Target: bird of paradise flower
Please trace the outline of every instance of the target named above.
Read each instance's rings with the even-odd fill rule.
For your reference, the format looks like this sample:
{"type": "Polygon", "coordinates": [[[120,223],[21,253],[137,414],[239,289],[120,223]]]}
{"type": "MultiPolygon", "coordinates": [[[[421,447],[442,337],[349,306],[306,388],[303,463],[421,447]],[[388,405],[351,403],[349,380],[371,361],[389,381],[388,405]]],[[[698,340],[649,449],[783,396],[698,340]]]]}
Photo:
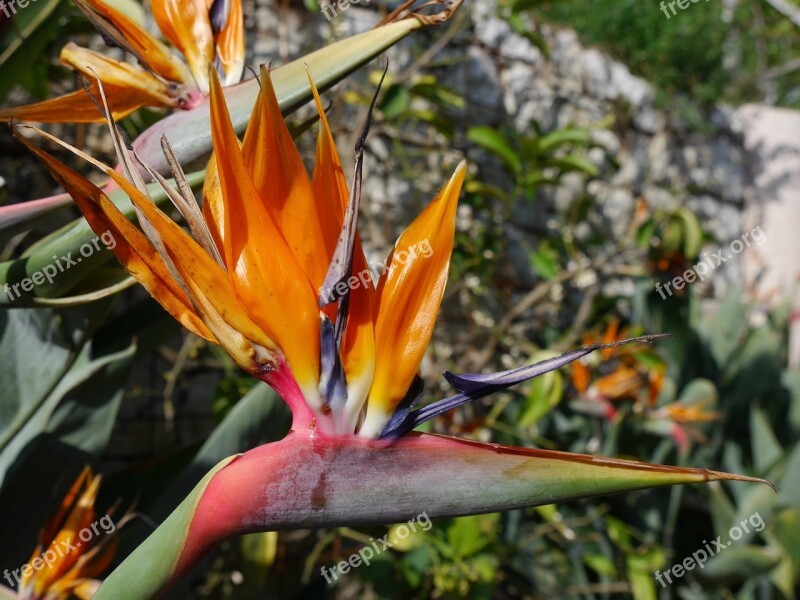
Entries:
{"type": "Polygon", "coordinates": [[[28,140],[20,138],[69,192],[95,231],[113,231],[116,257],[159,303],[189,330],[225,349],[244,370],[273,386],[293,411],[292,431],[286,438],[220,462],[181,505],[106,581],[95,598],[113,598],[123,589],[127,598],[151,598],[161,593],[222,538],[245,532],[319,526],[394,522],[425,510],[431,518],[489,512],[647,487],[724,479],[759,481],[745,476],[527,448],[508,447],[413,432],[414,427],[453,408],[560,367],[596,350],[614,347],[630,340],[588,346],[542,362],[495,374],[444,375],[458,393],[420,408],[422,381],[417,374],[443,297],[454,238],[456,205],[467,170],[463,161],[433,200],[401,234],[376,285],[355,285],[353,274],[368,271],[358,232],[362,153],[369,122],[358,141],[352,189],[348,188],[320,97],[308,74],[320,118],[315,167],[310,179],[280,112],[269,73],[262,68],[260,93],[242,143],[235,137],[217,73],[210,70],[211,126],[215,153],[209,164],[200,209],[166,140],[162,142],[178,188],[174,189],[146,164],[141,166],[163,186],[188,224],[189,234],[152,203],[131,152],[118,133],[101,86],[106,115],[122,168],[122,174],[39,129],[37,133],[67,148],[105,172],[129,195],[138,213],[141,230],[128,221],[100,189],[28,140]],[[410,258],[406,250],[425,242],[432,252],[410,258]]]}
{"type": "Polygon", "coordinates": [[[98,578],[111,564],[118,546],[118,538],[115,534],[122,522],[115,525],[108,514],[98,520],[95,504],[101,481],[101,475],[93,475],[88,465],[78,476],[63,499],[58,510],[48,521],[42,529],[38,544],[29,561],[22,568],[4,573],[6,579],[10,584],[18,586],[16,595],[0,584],[0,591],[7,591],[10,597],[15,597],[21,600],[65,600],[75,597],[85,600],[91,599],[102,583],[98,578]]]}
{"type": "MultiPolygon", "coordinates": [[[[186,62],[178,58],[171,49],[130,18],[100,0],[72,0],[96,27],[110,45],[119,47],[132,56],[138,64],[121,61],[70,42],[61,50],[60,59],[62,64],[93,80],[98,76],[103,85],[115,118],[122,118],[143,106],[190,109],[197,105],[209,92],[208,63],[213,62],[224,86],[240,82],[244,66],[244,30],[241,0],[152,0],[151,6],[154,19],[166,39],[184,55],[186,62]]],[[[102,122],[105,118],[97,110],[90,95],[80,90],[34,104],[0,110],[0,122],[15,119],[43,122],[102,122]]],[[[99,91],[96,84],[91,85],[94,95],[99,91]]]]}

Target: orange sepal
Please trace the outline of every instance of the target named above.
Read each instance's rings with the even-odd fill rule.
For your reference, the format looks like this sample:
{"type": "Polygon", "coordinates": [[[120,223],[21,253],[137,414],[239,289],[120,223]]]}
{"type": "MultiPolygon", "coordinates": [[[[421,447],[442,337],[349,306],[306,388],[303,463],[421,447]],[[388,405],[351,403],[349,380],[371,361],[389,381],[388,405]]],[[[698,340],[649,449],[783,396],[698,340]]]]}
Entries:
{"type": "Polygon", "coordinates": [[[635,369],[622,365],[613,372],[600,378],[593,383],[592,388],[601,397],[606,399],[615,400],[635,397],[637,393],[645,382],[644,376],[635,369]]]}
{"type": "Polygon", "coordinates": [[[222,212],[223,224],[221,235],[224,245],[224,259],[238,296],[253,317],[268,334],[275,339],[286,356],[294,376],[307,398],[315,393],[319,377],[319,319],[315,293],[267,210],[245,166],[245,161],[233,128],[217,73],[212,69],[210,73],[211,88],[210,101],[212,135],[223,208],[222,212]]]}
{"type": "Polygon", "coordinates": [[[170,107],[180,105],[177,95],[169,85],[148,72],[126,62],[116,60],[94,51],[79,46],[71,42],[63,47],[60,54],[61,63],[83,74],[91,81],[98,79],[106,86],[128,89],[147,99],[147,105],[170,107]]]}
{"type": "MultiPolygon", "coordinates": [[[[101,476],[92,476],[90,471],[88,475],[80,474],[81,488],[85,484],[85,488],[76,501],[70,493],[63,503],[60,512],[67,508],[66,517],[52,540],[44,540],[42,546],[45,552],[50,549],[58,557],[49,568],[32,573],[33,584],[35,597],[41,597],[48,588],[72,568],[77,562],[85,550],[79,542],[74,550],[63,554],[56,551],[69,544],[77,542],[79,532],[88,527],[95,519],[94,503],[99,489],[101,476]]],[[[41,548],[37,548],[30,562],[42,553],[41,548]]],[[[27,581],[23,574],[23,586],[27,581]]]]}
{"type": "Polygon", "coordinates": [[[376,369],[372,387],[369,394],[369,412],[374,408],[389,414],[406,393],[418,369],[431,338],[446,284],[454,238],[455,220],[458,196],[466,174],[466,164],[462,161],[448,183],[399,238],[387,262],[387,268],[381,276],[374,306],[375,313],[376,369]]]}
{"type": "Polygon", "coordinates": [[[262,66],[261,75],[261,90],[243,142],[242,151],[245,165],[264,207],[277,226],[291,251],[317,294],[324,280],[333,251],[327,249],[324,232],[338,237],[341,221],[325,211],[330,208],[318,203],[314,196],[306,169],[281,113],[269,72],[262,66]]]}

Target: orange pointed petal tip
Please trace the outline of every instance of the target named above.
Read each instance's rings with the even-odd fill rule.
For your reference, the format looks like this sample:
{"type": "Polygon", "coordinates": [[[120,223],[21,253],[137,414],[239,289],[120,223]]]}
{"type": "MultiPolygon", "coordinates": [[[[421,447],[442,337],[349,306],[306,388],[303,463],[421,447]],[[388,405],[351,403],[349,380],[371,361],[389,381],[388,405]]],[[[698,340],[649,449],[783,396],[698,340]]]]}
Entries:
{"type": "Polygon", "coordinates": [[[466,174],[466,161],[461,161],[447,185],[401,235],[387,261],[387,265],[380,279],[374,305],[376,357],[375,373],[368,399],[368,409],[362,432],[367,435],[377,435],[395,408],[405,396],[412,384],[432,335],[435,322],[445,289],[454,239],[457,202],[466,174]]]}
{"type": "Polygon", "coordinates": [[[94,505],[102,477],[92,475],[91,469],[87,465],[78,476],[63,499],[58,510],[43,529],[39,544],[33,553],[30,562],[49,550],[55,558],[41,570],[23,571],[19,589],[32,590],[31,597],[44,597],[46,592],[58,586],[62,580],[68,578],[68,572],[79,562],[90,546],[78,544],[73,551],[65,554],[55,551],[65,543],[75,539],[80,532],[91,524],[95,517],[94,505]]]}

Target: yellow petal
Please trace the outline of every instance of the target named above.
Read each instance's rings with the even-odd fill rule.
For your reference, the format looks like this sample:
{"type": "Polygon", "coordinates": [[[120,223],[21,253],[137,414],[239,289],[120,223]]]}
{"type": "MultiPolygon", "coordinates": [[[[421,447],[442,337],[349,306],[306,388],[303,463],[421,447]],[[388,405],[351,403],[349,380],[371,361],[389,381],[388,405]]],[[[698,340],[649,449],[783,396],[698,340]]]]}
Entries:
{"type": "Polygon", "coordinates": [[[449,182],[398,239],[387,261],[387,267],[381,276],[374,305],[375,320],[376,362],[373,384],[369,394],[365,435],[372,435],[371,429],[378,429],[404,396],[417,372],[431,337],[445,288],[454,239],[455,219],[458,197],[466,174],[466,164],[461,162],[449,182]]]}
{"type": "Polygon", "coordinates": [[[319,356],[319,316],[314,292],[259,196],[255,186],[245,167],[245,162],[231,123],[221,86],[215,70],[211,69],[211,126],[222,199],[224,205],[222,235],[224,250],[223,256],[239,298],[259,325],[278,342],[287,359],[296,380],[310,404],[318,404],[319,356]]]}
{"type": "Polygon", "coordinates": [[[78,5],[99,29],[125,49],[131,52],[138,60],[163,77],[171,81],[183,83],[191,83],[190,74],[185,64],[180,60],[160,41],[154,37],[137,23],[100,0],[75,0],[78,5]]]}
{"type": "Polygon", "coordinates": [[[208,11],[212,0],[152,0],[151,7],[155,21],[164,35],[186,58],[198,88],[205,94],[209,90],[207,71],[209,63],[214,64],[214,41],[208,11]]]}
{"type": "MultiPolygon", "coordinates": [[[[257,193],[311,284],[316,294],[323,283],[332,254],[326,247],[323,221],[331,219],[316,202],[306,169],[283,118],[268,71],[262,66],[261,77],[261,91],[243,142],[242,152],[247,170],[251,175],[257,193]]],[[[337,224],[328,222],[328,227],[335,226],[337,237],[341,226],[341,219],[337,224]]]]}
{"type": "MultiPolygon", "coordinates": [[[[372,381],[375,362],[375,348],[372,306],[375,290],[371,272],[368,265],[357,233],[354,251],[353,277],[347,282],[351,290],[348,322],[340,352],[348,386],[348,400],[344,419],[352,423],[351,431],[360,412],[372,381]]],[[[331,257],[335,249],[349,198],[348,187],[328,121],[317,89],[309,72],[309,78],[320,118],[320,127],[317,140],[315,165],[311,183],[312,190],[321,214],[329,216],[321,222],[326,257],[331,257]]],[[[336,304],[329,304],[327,308],[335,314],[329,314],[330,319],[335,316],[336,304]]]]}
{"type": "Polygon", "coordinates": [[[201,337],[215,343],[216,339],[196,313],[185,293],[171,276],[163,260],[143,233],[126,218],[106,195],[89,181],[24,138],[19,136],[20,140],[42,161],[54,177],[72,197],[94,231],[99,236],[109,231],[115,242],[111,250],[120,262],[145,288],[151,296],[185,327],[201,337]]]}
{"type": "Polygon", "coordinates": [[[244,68],[245,49],[244,30],[244,24],[241,0],[229,0],[227,4],[229,8],[224,27],[215,34],[216,57],[222,68],[222,83],[226,86],[238,83],[241,79],[244,68]]]}
{"type": "Polygon", "coordinates": [[[93,82],[97,77],[102,81],[104,86],[129,89],[148,99],[148,105],[166,107],[177,106],[179,102],[176,94],[170,89],[166,83],[147,72],[126,62],[118,61],[70,42],[61,50],[60,59],[63,64],[84,74],[93,82]]]}

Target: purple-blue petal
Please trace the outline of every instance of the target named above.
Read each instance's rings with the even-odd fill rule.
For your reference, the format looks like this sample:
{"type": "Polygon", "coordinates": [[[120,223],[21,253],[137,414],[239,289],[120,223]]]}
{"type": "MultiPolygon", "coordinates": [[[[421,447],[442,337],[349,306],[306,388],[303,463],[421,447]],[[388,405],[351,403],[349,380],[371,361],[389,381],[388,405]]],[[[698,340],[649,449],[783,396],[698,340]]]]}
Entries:
{"type": "Polygon", "coordinates": [[[380,438],[398,438],[425,422],[454,408],[554,370],[566,365],[597,350],[608,349],[631,343],[647,343],[672,336],[668,334],[656,334],[605,344],[596,344],[576,349],[559,356],[530,365],[498,373],[456,375],[450,372],[445,373],[445,378],[460,393],[456,395],[434,402],[416,411],[405,410],[402,414],[395,413],[381,432],[380,438]]]}
{"type": "Polygon", "coordinates": [[[226,25],[231,9],[231,0],[213,0],[212,4],[209,10],[209,17],[212,30],[215,34],[220,32],[226,25]]]}

